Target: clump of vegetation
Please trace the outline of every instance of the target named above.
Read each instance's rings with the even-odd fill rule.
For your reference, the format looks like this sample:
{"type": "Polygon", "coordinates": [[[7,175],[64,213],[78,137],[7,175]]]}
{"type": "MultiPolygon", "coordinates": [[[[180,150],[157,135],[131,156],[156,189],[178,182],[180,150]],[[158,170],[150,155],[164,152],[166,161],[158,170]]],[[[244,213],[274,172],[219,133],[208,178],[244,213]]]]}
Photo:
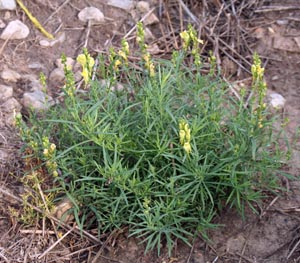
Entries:
{"type": "Polygon", "coordinates": [[[144,32],[141,24],[138,24],[137,41],[140,47],[140,61],[137,66],[130,64],[128,57],[130,52],[128,43],[123,39],[121,50],[111,49],[108,56],[98,56],[99,66],[95,71],[95,62],[86,49],[78,58],[78,62],[82,65],[85,88],[82,93],[77,91],[72,71],[65,65],[66,84],[63,88],[65,95],[64,103],[57,105],[44,113],[42,119],[32,115],[27,124],[19,122],[23,138],[32,156],[42,161],[40,165],[47,169],[56,186],[52,191],[68,197],[73,203],[72,212],[78,226],[83,230],[97,225],[100,234],[128,225],[130,235],[142,238],[146,245],[146,251],[156,248],[160,252],[161,242],[165,243],[171,253],[175,240],[179,239],[188,244],[193,236],[199,233],[206,237],[207,230],[215,226],[212,221],[217,212],[226,207],[234,207],[243,214],[246,204],[251,207],[263,197],[266,190],[274,190],[278,187],[275,172],[280,168],[282,155],[278,148],[264,100],[266,86],[263,80],[263,72],[259,58],[255,55],[252,69],[254,97],[245,108],[245,92],[241,92],[241,101],[231,95],[226,86],[215,74],[215,58],[210,56],[211,68],[208,75],[201,74],[202,61],[199,55],[201,40],[197,39],[195,30],[191,27],[181,33],[183,44],[183,50],[174,52],[171,60],[157,60],[151,57],[144,40],[144,32]],[[194,62],[191,66],[186,64],[187,59],[194,62]],[[92,80],[93,75],[97,76],[99,80],[92,80]]]}

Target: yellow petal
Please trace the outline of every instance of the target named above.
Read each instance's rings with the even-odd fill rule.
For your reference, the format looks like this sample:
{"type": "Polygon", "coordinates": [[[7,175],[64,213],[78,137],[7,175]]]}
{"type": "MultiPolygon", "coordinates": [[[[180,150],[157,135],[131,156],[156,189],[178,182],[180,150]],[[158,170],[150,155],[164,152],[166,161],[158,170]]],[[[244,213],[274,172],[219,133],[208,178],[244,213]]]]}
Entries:
{"type": "Polygon", "coordinates": [[[184,145],[185,137],[186,134],[184,130],[180,130],[179,132],[180,144],[183,145],[184,145]]]}
{"type": "Polygon", "coordinates": [[[78,54],[77,61],[77,62],[81,64],[83,68],[85,66],[86,62],[86,56],[84,54],[80,54],[79,56],[78,54]]]}
{"type": "Polygon", "coordinates": [[[191,149],[192,151],[191,146],[189,142],[187,142],[183,144],[185,145],[183,147],[187,154],[191,153],[191,149]]]}
{"type": "Polygon", "coordinates": [[[86,67],[84,67],[82,73],[81,74],[84,79],[85,83],[87,84],[89,80],[89,73],[86,67]]]}

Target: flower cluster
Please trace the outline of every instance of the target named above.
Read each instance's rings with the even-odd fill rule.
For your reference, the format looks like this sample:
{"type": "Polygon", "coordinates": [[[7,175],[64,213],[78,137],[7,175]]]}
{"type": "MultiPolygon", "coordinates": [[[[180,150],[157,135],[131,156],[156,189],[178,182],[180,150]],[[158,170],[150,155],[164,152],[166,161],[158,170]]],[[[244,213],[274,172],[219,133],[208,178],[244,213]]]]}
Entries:
{"type": "Polygon", "coordinates": [[[143,26],[144,25],[140,22],[138,22],[137,25],[137,35],[136,40],[139,45],[140,49],[142,53],[142,58],[145,64],[145,66],[147,70],[149,73],[150,77],[154,77],[155,75],[155,67],[150,54],[147,50],[147,46],[145,43],[145,34],[143,26]]]}
{"type": "Polygon", "coordinates": [[[74,97],[75,91],[75,82],[74,75],[71,68],[67,64],[67,59],[65,55],[63,54],[61,57],[62,64],[64,65],[64,72],[66,81],[64,86],[63,88],[68,96],[72,98],[74,97]]]}
{"type": "Polygon", "coordinates": [[[88,51],[85,47],[83,50],[83,54],[78,55],[77,60],[77,61],[82,67],[82,72],[81,74],[84,80],[86,85],[87,85],[92,76],[93,70],[93,66],[95,65],[95,61],[94,60],[88,52],[88,51]]]}
{"type": "Polygon", "coordinates": [[[209,54],[210,55],[208,59],[208,60],[210,64],[210,68],[209,75],[212,76],[214,75],[216,69],[217,61],[216,56],[212,53],[214,52],[210,51],[209,54]]]}
{"type": "Polygon", "coordinates": [[[124,39],[123,38],[121,42],[122,48],[122,49],[118,51],[119,56],[123,59],[126,64],[127,64],[128,60],[128,56],[130,52],[129,50],[129,46],[128,42],[124,39]]]}
{"type": "Polygon", "coordinates": [[[145,34],[143,26],[143,23],[142,22],[138,22],[137,25],[137,33],[136,40],[139,46],[141,51],[143,52],[141,53],[145,53],[147,48],[147,45],[145,43],[145,34]]]}
{"type": "Polygon", "coordinates": [[[192,54],[194,58],[194,62],[196,66],[200,66],[201,62],[200,57],[200,51],[199,44],[203,44],[203,40],[202,40],[197,37],[197,33],[195,29],[191,26],[193,25],[188,25],[188,30],[186,30],[180,33],[180,37],[182,38],[183,42],[183,50],[186,52],[191,45],[191,54],[192,54]]]}
{"type": "Polygon", "coordinates": [[[46,161],[46,166],[48,169],[50,173],[52,173],[54,177],[57,177],[58,175],[57,168],[57,164],[54,160],[56,152],[56,146],[54,143],[50,143],[49,138],[47,137],[43,137],[42,141],[43,147],[43,154],[44,158],[46,161]]]}
{"type": "Polygon", "coordinates": [[[253,57],[253,64],[251,68],[252,78],[252,88],[255,93],[256,93],[257,97],[257,109],[253,112],[256,114],[257,118],[257,124],[259,128],[263,128],[263,111],[266,107],[266,104],[264,103],[264,99],[266,95],[267,88],[267,84],[264,80],[264,68],[261,67],[261,61],[257,53],[255,53],[253,57]]]}
{"type": "Polygon", "coordinates": [[[190,154],[192,149],[191,148],[190,142],[191,140],[191,131],[188,124],[185,120],[180,120],[179,125],[179,137],[180,143],[183,147],[186,153],[189,154],[190,154]]]}
{"type": "Polygon", "coordinates": [[[150,53],[146,52],[148,53],[146,53],[143,55],[143,59],[145,63],[145,66],[148,71],[150,76],[153,77],[155,76],[155,70],[154,63],[152,62],[150,53]]]}

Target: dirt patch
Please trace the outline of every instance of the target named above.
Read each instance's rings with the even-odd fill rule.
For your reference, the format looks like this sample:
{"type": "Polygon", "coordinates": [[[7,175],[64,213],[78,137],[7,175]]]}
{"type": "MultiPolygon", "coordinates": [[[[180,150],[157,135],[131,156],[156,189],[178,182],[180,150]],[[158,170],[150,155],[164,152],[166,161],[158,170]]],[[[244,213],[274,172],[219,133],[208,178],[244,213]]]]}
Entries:
{"type": "MultiPolygon", "coordinates": [[[[0,262],[131,262],[191,262],[199,263],[208,262],[298,262],[300,258],[299,240],[300,236],[298,212],[300,200],[299,183],[282,179],[282,186],[290,192],[279,197],[271,196],[264,203],[257,206],[258,215],[247,209],[245,220],[231,210],[223,211],[214,221],[224,226],[210,232],[211,242],[205,242],[200,238],[195,238],[192,249],[178,242],[173,258],[169,258],[164,247],[161,258],[154,253],[144,254],[144,246],[139,244],[139,240],[129,239],[126,230],[102,237],[103,243],[87,236],[80,240],[80,235],[71,232],[59,243],[55,246],[57,240],[50,223],[37,222],[35,226],[26,227],[17,223],[9,210],[20,206],[20,201],[2,192],[0,194],[0,262]]],[[[293,150],[290,166],[286,171],[297,177],[300,173],[300,143],[298,134],[300,107],[300,74],[298,69],[300,61],[300,13],[298,1],[285,1],[284,5],[279,1],[215,1],[184,1],[186,8],[170,1],[149,1],[150,8],[155,7],[155,12],[160,22],[148,27],[152,34],[149,46],[157,45],[156,56],[169,56],[171,50],[180,46],[178,34],[183,28],[183,22],[189,21],[196,24],[200,22],[199,31],[206,41],[202,56],[207,56],[209,50],[213,50],[217,56],[219,65],[226,69],[223,73],[227,79],[246,81],[251,62],[251,54],[256,50],[262,57],[266,71],[266,80],[270,89],[281,94],[287,101],[282,117],[291,119],[287,125],[287,136],[293,150]],[[192,15],[197,16],[195,22],[192,15]]],[[[58,36],[65,33],[64,41],[52,47],[42,47],[39,42],[46,39],[32,24],[19,8],[15,11],[0,11],[0,18],[5,23],[15,19],[21,19],[30,29],[30,35],[24,40],[0,41],[0,72],[7,68],[15,70],[22,76],[30,75],[37,79],[41,70],[48,77],[55,67],[55,62],[62,54],[75,59],[85,44],[93,55],[107,51],[111,44],[119,44],[119,40],[133,28],[136,21],[134,17],[142,18],[142,14],[131,12],[108,5],[106,1],[58,1],[23,1],[28,8],[44,26],[48,31],[58,36]],[[105,23],[90,28],[77,19],[78,12],[87,6],[94,6],[102,10],[106,19],[105,23]]],[[[0,161],[1,187],[16,197],[24,191],[17,178],[22,176],[22,162],[19,157],[20,141],[13,126],[7,122],[8,115],[2,107],[0,117],[0,161]]],[[[16,82],[6,82],[0,79],[1,83],[13,87],[13,97],[20,102],[24,92],[33,89],[29,81],[21,78],[16,82]]],[[[46,91],[50,96],[57,97],[61,92],[61,84],[50,81],[46,91]]],[[[132,33],[128,38],[135,47],[132,33]]],[[[67,233],[67,229],[61,229],[63,234],[67,233]]],[[[3,106],[5,101],[0,101],[3,106]]]]}

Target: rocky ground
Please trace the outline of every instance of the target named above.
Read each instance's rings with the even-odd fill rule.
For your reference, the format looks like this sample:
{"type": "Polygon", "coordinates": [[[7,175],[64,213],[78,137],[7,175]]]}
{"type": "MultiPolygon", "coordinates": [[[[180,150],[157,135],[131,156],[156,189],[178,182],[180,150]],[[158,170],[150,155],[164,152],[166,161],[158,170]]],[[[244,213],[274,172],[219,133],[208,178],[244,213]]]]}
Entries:
{"type": "Polygon", "coordinates": [[[196,262],[300,262],[300,234],[299,230],[300,184],[296,181],[289,181],[282,177],[282,186],[289,191],[278,197],[269,198],[263,205],[258,216],[249,211],[244,222],[240,216],[229,210],[218,216],[215,221],[225,226],[210,233],[212,242],[208,243],[197,237],[192,249],[179,243],[174,258],[164,255],[158,258],[154,253],[143,255],[143,246],[137,244],[137,240],[127,239],[125,230],[113,233],[103,245],[88,235],[81,239],[73,230],[61,243],[57,244],[52,229],[42,230],[40,225],[26,227],[16,222],[8,208],[21,206],[18,196],[22,191],[22,184],[18,181],[22,174],[22,161],[20,157],[21,142],[13,125],[14,115],[18,112],[26,113],[29,107],[37,109],[45,109],[58,101],[64,81],[64,77],[60,59],[62,53],[66,54],[69,63],[73,68],[79,84],[81,79],[75,59],[81,52],[83,47],[87,47],[93,55],[106,52],[111,45],[118,45],[121,38],[125,36],[134,49],[134,27],[137,21],[142,20],[147,28],[147,40],[152,54],[162,58],[169,55],[171,50],[180,46],[178,34],[184,25],[189,21],[199,26],[199,31],[205,42],[203,56],[206,49],[213,49],[223,70],[223,74],[233,87],[248,83],[249,62],[251,65],[251,52],[257,51],[264,62],[271,104],[279,100],[286,103],[282,111],[282,118],[290,118],[287,127],[287,138],[293,150],[291,161],[286,166],[285,172],[297,177],[300,170],[300,143],[298,134],[300,121],[300,75],[299,71],[300,55],[300,8],[299,1],[225,1],[220,0],[202,1],[177,1],[89,0],[23,1],[27,8],[53,37],[44,35],[26,15],[23,9],[12,0],[0,0],[0,173],[1,177],[0,196],[0,262],[148,262],[196,262]],[[39,76],[42,71],[47,78],[47,88],[40,85],[39,76]],[[219,21],[225,21],[227,35],[222,34],[224,30],[219,21]]]}

